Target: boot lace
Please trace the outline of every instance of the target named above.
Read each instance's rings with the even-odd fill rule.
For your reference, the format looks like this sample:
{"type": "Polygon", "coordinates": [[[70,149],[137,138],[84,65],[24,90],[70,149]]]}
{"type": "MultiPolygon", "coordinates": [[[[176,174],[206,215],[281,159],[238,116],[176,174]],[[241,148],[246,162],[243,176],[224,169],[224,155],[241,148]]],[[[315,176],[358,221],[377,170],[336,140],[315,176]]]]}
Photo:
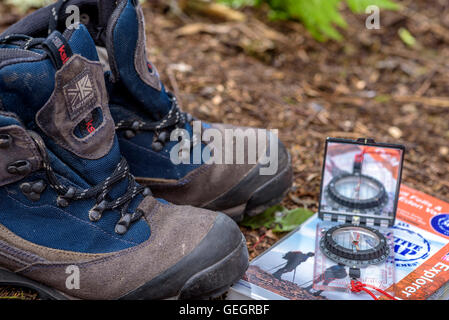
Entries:
{"type": "Polygon", "coordinates": [[[40,46],[45,40],[44,38],[35,38],[22,34],[12,34],[0,38],[0,45],[3,44],[11,44],[13,43],[17,45],[20,49],[27,50],[40,46]]]}
{"type": "Polygon", "coordinates": [[[57,202],[58,206],[63,207],[69,206],[70,201],[74,201],[88,199],[96,199],[96,204],[89,212],[89,219],[94,222],[99,221],[105,211],[119,209],[121,217],[115,227],[115,232],[121,235],[125,234],[128,230],[131,224],[139,220],[143,216],[143,212],[137,209],[134,213],[128,213],[129,206],[136,196],[141,194],[144,196],[152,195],[150,189],[139,185],[129,170],[129,166],[123,157],[111,176],[101,183],[90,188],[85,189],[81,189],[71,186],[64,185],[56,176],[50,164],[47,150],[41,137],[30,130],[30,135],[36,145],[43,160],[43,165],[50,187],[56,191],[58,195],[57,202]],[[112,187],[125,179],[129,180],[126,192],[121,196],[114,200],[107,199],[112,187]]]}
{"type": "MultiPolygon", "coordinates": [[[[158,121],[145,121],[141,119],[123,120],[116,124],[116,130],[125,130],[125,137],[129,139],[135,136],[140,131],[149,131],[155,133],[155,137],[152,145],[152,149],[157,152],[161,151],[168,140],[171,132],[176,129],[183,128],[188,123],[192,123],[195,119],[191,114],[181,111],[176,98],[172,93],[168,92],[168,94],[172,104],[170,111],[162,118],[158,121]]],[[[196,145],[198,138],[194,136],[190,142],[192,146],[196,145]]]]}

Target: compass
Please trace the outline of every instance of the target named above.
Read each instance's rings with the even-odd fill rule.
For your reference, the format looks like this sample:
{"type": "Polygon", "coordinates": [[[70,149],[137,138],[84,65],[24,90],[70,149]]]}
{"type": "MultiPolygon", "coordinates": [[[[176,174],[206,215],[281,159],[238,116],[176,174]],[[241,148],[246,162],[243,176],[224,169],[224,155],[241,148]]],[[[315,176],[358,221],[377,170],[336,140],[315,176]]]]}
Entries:
{"type": "Polygon", "coordinates": [[[366,210],[378,208],[382,207],[388,201],[388,196],[384,185],[378,180],[370,176],[364,175],[359,172],[353,173],[343,173],[333,178],[329,183],[326,191],[329,198],[338,205],[353,209],[366,210]]]}
{"type": "Polygon", "coordinates": [[[320,240],[320,248],[324,255],[337,263],[359,268],[382,263],[386,260],[390,252],[386,237],[375,229],[367,226],[359,226],[351,224],[343,224],[328,229],[320,240]]]}

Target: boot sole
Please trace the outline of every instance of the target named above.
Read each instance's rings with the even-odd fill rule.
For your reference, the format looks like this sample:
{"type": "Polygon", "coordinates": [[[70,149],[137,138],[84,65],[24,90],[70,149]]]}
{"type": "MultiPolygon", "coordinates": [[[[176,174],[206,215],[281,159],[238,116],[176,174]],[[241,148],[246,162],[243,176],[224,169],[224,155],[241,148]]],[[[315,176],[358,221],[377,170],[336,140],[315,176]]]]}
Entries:
{"type": "Polygon", "coordinates": [[[51,288],[37,282],[14,273],[8,270],[0,268],[0,286],[10,286],[30,289],[34,291],[38,294],[38,298],[44,300],[63,300],[74,299],[67,295],[63,294],[57,290],[51,288]]]}
{"type": "Polygon", "coordinates": [[[246,240],[242,234],[242,240],[239,246],[231,253],[220,261],[196,274],[187,281],[181,291],[177,299],[200,300],[204,300],[216,298],[224,294],[230,287],[233,284],[243,277],[249,265],[249,260],[248,251],[246,245],[246,240]]]}
{"type": "Polygon", "coordinates": [[[252,217],[260,214],[272,206],[281,202],[288,193],[293,183],[293,172],[290,153],[288,155],[288,165],[280,172],[270,180],[260,187],[252,194],[250,199],[244,204],[231,208],[223,210],[222,211],[232,218],[234,221],[239,222],[243,220],[246,215],[252,217]]]}
{"type": "MultiPolygon", "coordinates": [[[[204,300],[218,297],[225,293],[231,285],[238,281],[245,273],[249,265],[248,254],[245,238],[242,235],[242,240],[238,247],[228,255],[211,266],[195,274],[186,281],[178,296],[164,298],[167,299],[187,299],[204,300]]],[[[32,289],[38,294],[38,298],[44,300],[72,300],[76,298],[49,287],[5,269],[0,268],[0,286],[11,286],[32,289]]],[[[134,296],[133,299],[145,299],[145,297],[140,297],[134,296]]],[[[130,299],[125,297],[124,299],[130,299]]]]}

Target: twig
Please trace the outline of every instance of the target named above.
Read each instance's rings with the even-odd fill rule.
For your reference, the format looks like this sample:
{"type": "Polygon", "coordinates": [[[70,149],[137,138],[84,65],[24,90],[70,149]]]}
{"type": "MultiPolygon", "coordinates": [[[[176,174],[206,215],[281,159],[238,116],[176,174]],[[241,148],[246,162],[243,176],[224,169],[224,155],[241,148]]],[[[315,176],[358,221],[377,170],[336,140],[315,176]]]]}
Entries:
{"type": "Polygon", "coordinates": [[[167,69],[167,74],[169,78],[170,83],[173,89],[174,93],[177,98],[178,103],[181,108],[182,108],[182,103],[179,92],[180,93],[178,84],[172,68],[169,66],[167,69]]]}
{"type": "Polygon", "coordinates": [[[265,238],[266,234],[265,232],[262,236],[260,236],[258,241],[253,245],[252,250],[253,251],[254,251],[257,245],[261,243],[261,241],[265,238]]]}
{"type": "Polygon", "coordinates": [[[399,12],[403,14],[403,15],[417,23],[422,24],[429,30],[440,37],[447,42],[449,42],[449,30],[444,27],[440,24],[435,23],[432,21],[426,16],[418,12],[414,11],[410,9],[406,9],[399,12]]]}
{"type": "Polygon", "coordinates": [[[431,70],[431,71],[415,94],[418,97],[420,97],[424,95],[425,93],[430,87],[432,83],[432,78],[433,78],[437,71],[435,68],[431,70]]]}
{"type": "Polygon", "coordinates": [[[310,124],[311,122],[315,120],[318,116],[324,109],[324,108],[321,110],[319,110],[315,112],[311,115],[300,125],[299,129],[302,130],[306,129],[310,124]]]}
{"type": "Polygon", "coordinates": [[[169,2],[170,12],[172,13],[177,17],[185,24],[191,23],[192,19],[186,15],[180,7],[177,0],[170,0],[169,2]]]}
{"type": "Polygon", "coordinates": [[[429,106],[436,107],[449,108],[449,98],[443,97],[431,97],[409,96],[392,96],[392,99],[397,102],[406,103],[417,103],[429,106]]]}
{"type": "Polygon", "coordinates": [[[243,13],[228,7],[222,4],[212,2],[208,2],[200,0],[180,0],[179,3],[179,9],[186,11],[194,11],[207,16],[214,17],[222,19],[229,21],[245,21],[246,17],[243,13]]]}

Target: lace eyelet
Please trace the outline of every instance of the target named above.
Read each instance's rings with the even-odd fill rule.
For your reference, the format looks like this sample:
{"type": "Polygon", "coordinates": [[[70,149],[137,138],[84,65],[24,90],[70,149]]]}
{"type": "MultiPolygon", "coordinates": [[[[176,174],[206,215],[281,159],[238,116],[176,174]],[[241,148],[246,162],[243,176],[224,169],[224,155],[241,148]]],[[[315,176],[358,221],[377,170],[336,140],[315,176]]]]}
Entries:
{"type": "Polygon", "coordinates": [[[89,218],[92,222],[96,222],[100,220],[104,211],[105,211],[107,203],[104,199],[103,201],[93,207],[89,212],[89,218]]]}
{"type": "Polygon", "coordinates": [[[126,213],[128,214],[123,215],[115,227],[115,232],[120,235],[122,235],[126,233],[127,232],[132,221],[132,214],[126,213]]]}
{"type": "Polygon", "coordinates": [[[56,201],[58,206],[62,208],[65,208],[69,206],[69,204],[68,200],[60,196],[59,196],[56,201]]]}
{"type": "Polygon", "coordinates": [[[39,181],[29,182],[25,182],[21,184],[19,188],[26,197],[31,201],[36,202],[40,200],[41,195],[44,191],[46,187],[45,181],[41,180],[37,180],[39,181]]]}
{"type": "Polygon", "coordinates": [[[8,173],[12,174],[25,175],[31,173],[32,169],[31,163],[27,160],[19,160],[9,165],[7,168],[8,173]]]}
{"type": "Polygon", "coordinates": [[[159,133],[157,137],[157,141],[158,141],[162,143],[164,143],[168,141],[169,135],[168,137],[168,133],[167,131],[163,131],[159,133]]]}
{"type": "Polygon", "coordinates": [[[138,121],[134,121],[131,126],[131,129],[135,131],[137,131],[140,127],[140,122],[138,121]]]}
{"type": "Polygon", "coordinates": [[[163,150],[164,146],[161,142],[157,141],[154,141],[151,146],[154,151],[159,152],[163,150]]]}
{"type": "Polygon", "coordinates": [[[145,188],[142,194],[144,197],[151,195],[152,195],[152,193],[150,189],[151,188],[145,188]]]}
{"type": "Polygon", "coordinates": [[[57,199],[57,204],[58,206],[63,208],[68,207],[69,203],[69,199],[71,199],[73,198],[76,191],[73,187],[70,187],[64,196],[59,196],[57,199]]]}
{"type": "Polygon", "coordinates": [[[124,133],[124,137],[127,139],[131,139],[135,137],[136,135],[136,133],[132,130],[126,130],[124,133]]]}
{"type": "Polygon", "coordinates": [[[12,142],[12,137],[8,134],[0,134],[0,147],[1,149],[5,149],[9,147],[11,147],[10,146],[12,142]]]}

